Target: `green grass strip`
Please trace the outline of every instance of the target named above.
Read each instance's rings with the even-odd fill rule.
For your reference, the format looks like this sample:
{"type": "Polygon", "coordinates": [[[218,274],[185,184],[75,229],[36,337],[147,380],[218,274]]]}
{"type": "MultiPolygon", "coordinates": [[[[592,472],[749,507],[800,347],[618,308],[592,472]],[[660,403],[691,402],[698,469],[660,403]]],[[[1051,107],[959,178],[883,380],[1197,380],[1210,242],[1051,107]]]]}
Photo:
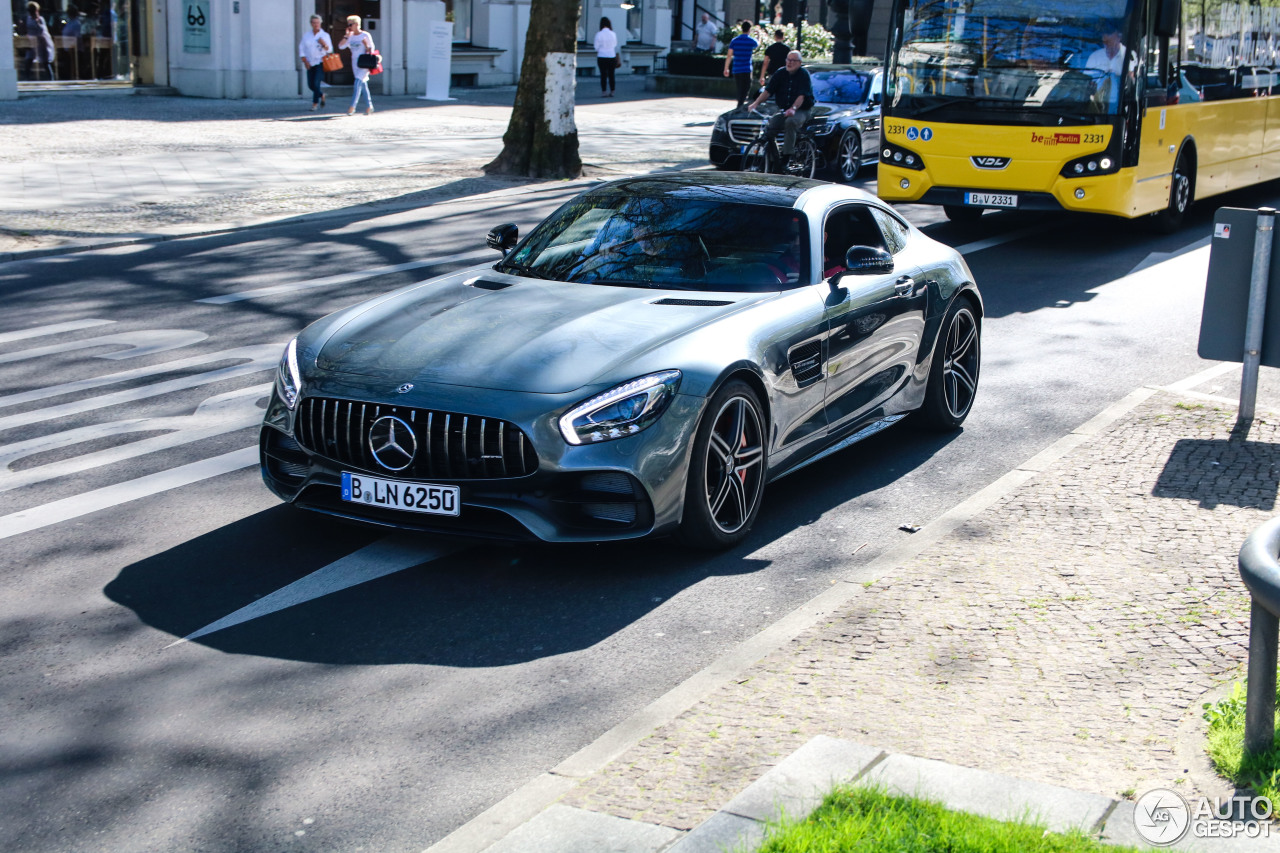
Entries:
{"type": "MultiPolygon", "coordinates": [[[[1239,787],[1250,787],[1259,795],[1276,802],[1280,796],[1280,737],[1274,738],[1271,748],[1258,755],[1244,756],[1244,742],[1247,688],[1247,682],[1236,682],[1229,697],[1216,703],[1204,705],[1204,717],[1208,722],[1208,753],[1217,772],[1239,787]]],[[[1277,708],[1280,708],[1280,684],[1277,686],[1277,708]]],[[[1280,715],[1278,713],[1276,731],[1280,733],[1280,715]]]]}
{"type": "Polygon", "coordinates": [[[1003,821],[949,810],[936,803],[911,797],[891,795],[875,787],[839,787],[827,796],[822,805],[803,821],[785,820],[771,828],[759,853],[1087,853],[1122,853],[1136,849],[1103,844],[1081,832],[1053,833],[1034,821],[1003,821]]]}

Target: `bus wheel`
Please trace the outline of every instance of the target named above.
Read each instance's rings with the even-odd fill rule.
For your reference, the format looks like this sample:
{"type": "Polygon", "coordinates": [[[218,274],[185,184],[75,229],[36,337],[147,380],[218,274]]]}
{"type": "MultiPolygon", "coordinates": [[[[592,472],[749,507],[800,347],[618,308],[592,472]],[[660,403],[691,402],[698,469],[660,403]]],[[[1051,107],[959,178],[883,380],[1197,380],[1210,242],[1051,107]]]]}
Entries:
{"type": "Polygon", "coordinates": [[[959,205],[943,205],[943,209],[947,219],[956,224],[972,224],[977,222],[983,214],[984,209],[980,207],[974,207],[959,205]]]}
{"type": "Polygon", "coordinates": [[[1194,169],[1187,154],[1182,152],[1178,158],[1172,176],[1169,204],[1166,209],[1155,214],[1155,224],[1160,233],[1173,233],[1181,227],[1194,198],[1194,169]]]}

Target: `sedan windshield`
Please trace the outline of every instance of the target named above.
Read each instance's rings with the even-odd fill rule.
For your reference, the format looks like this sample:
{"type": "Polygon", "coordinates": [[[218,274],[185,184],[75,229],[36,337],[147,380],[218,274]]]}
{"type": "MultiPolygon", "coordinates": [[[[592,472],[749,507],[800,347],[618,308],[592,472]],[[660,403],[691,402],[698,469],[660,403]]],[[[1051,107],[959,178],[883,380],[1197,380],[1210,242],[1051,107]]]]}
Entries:
{"type": "Polygon", "coordinates": [[[532,232],[498,269],[545,279],[607,285],[718,292],[762,292],[784,290],[808,281],[806,227],[803,214],[787,207],[685,198],[679,193],[650,197],[611,192],[586,194],[568,203],[532,232]]]}
{"type": "Polygon", "coordinates": [[[1132,0],[907,0],[900,40],[893,58],[896,64],[887,83],[893,115],[905,118],[930,112],[965,109],[1043,111],[1046,115],[1101,116],[1117,114],[1122,86],[1136,65],[1137,55],[1124,42],[1132,0]]]}
{"type": "Polygon", "coordinates": [[[859,104],[868,99],[871,76],[861,72],[848,70],[820,71],[810,73],[815,99],[819,103],[844,104],[859,104]]]}

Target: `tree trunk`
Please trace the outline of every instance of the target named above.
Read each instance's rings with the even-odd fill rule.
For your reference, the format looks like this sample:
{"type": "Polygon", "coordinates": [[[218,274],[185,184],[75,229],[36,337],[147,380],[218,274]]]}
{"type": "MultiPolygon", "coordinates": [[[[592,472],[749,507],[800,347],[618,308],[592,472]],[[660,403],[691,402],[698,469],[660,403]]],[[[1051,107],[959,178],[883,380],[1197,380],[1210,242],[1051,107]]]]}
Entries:
{"type": "Polygon", "coordinates": [[[483,168],[486,173],[546,178],[570,178],[580,176],[582,171],[574,113],[576,77],[577,22],[578,6],[576,0],[532,0],[524,55],[516,97],[508,128],[503,138],[504,148],[498,157],[483,168]]]}

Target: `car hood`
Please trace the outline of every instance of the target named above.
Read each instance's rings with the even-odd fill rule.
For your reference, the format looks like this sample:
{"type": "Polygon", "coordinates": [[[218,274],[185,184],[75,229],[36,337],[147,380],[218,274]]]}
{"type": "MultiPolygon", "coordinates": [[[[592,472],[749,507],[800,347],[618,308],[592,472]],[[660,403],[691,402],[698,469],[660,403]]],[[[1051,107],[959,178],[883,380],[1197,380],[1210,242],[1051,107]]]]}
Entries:
{"type": "Polygon", "coordinates": [[[630,378],[625,366],[649,350],[768,296],[764,294],[704,294],[533,280],[487,271],[478,275],[474,272],[422,284],[353,310],[321,346],[315,365],[324,371],[376,377],[394,385],[405,382],[433,383],[535,393],[560,394],[601,381],[630,378]],[[653,304],[665,298],[722,302],[717,305],[653,304]]]}

